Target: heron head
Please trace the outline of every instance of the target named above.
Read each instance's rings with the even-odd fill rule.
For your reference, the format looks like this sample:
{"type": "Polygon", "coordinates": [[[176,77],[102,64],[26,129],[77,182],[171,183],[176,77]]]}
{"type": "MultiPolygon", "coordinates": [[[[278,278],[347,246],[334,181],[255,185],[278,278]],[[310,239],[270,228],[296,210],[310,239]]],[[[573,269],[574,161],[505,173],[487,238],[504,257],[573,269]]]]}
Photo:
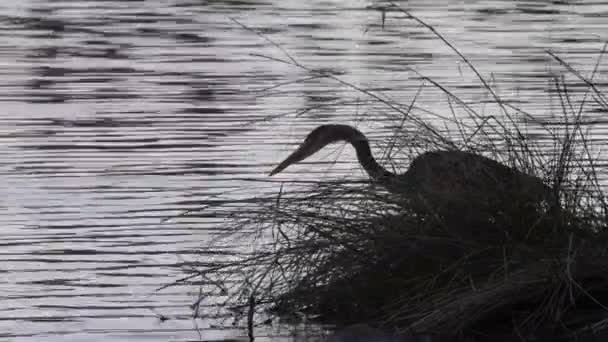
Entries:
{"type": "Polygon", "coordinates": [[[322,149],[325,146],[331,143],[342,140],[346,140],[346,130],[351,129],[352,131],[352,127],[344,125],[323,125],[314,129],[306,138],[302,144],[290,155],[275,168],[270,172],[270,176],[277,174],[292,164],[296,163],[305,159],[322,149]]]}

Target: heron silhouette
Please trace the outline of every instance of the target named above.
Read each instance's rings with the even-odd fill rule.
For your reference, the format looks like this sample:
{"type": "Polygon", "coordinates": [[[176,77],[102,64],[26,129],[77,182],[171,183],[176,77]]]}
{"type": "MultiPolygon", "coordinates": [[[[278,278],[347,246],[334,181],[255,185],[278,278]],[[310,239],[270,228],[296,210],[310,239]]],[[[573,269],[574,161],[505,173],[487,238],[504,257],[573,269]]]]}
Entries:
{"type": "Polygon", "coordinates": [[[481,210],[509,205],[515,200],[536,204],[545,201],[552,206],[554,195],[552,189],[539,178],[522,172],[489,158],[475,153],[456,150],[444,150],[424,152],[413,159],[407,171],[402,174],[396,174],[381,166],[372,155],[369,142],[365,135],[352,126],[339,124],[327,124],[315,128],[298,148],[270,172],[270,176],[277,174],[288,167],[309,157],[329,144],[342,141],[350,143],[354,148],[359,162],[374,183],[381,184],[388,192],[407,195],[411,198],[416,197],[437,208],[449,208],[453,211],[464,205],[471,209],[481,210]]]}

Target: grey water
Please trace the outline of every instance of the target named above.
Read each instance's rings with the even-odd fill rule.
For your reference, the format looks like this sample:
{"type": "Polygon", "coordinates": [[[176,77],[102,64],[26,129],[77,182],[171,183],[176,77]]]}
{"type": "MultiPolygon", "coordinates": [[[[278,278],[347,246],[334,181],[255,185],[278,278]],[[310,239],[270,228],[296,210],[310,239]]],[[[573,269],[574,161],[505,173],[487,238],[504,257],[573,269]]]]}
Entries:
{"type": "MultiPolygon", "coordinates": [[[[353,87],[328,78],[316,77],[304,69],[278,60],[290,61],[278,44],[305,68],[329,70],[339,79],[408,106],[415,102],[413,117],[425,119],[442,129],[452,115],[448,97],[424,80],[421,75],[442,84],[485,115],[501,115],[488,101],[490,96],[464,62],[425,27],[395,11],[381,12],[377,1],[216,0],[128,1],[116,0],[22,0],[0,2],[0,339],[10,341],[183,341],[229,337],[240,332],[222,330],[217,318],[190,319],[198,287],[178,286],[156,291],[159,287],[180,278],[189,262],[206,258],[199,250],[207,248],[212,231],[226,222],[220,217],[164,219],[199,207],[206,201],[277,192],[283,179],[303,178],[364,177],[350,150],[337,148],[315,156],[315,162],[339,160],[336,164],[316,163],[297,166],[270,180],[266,175],[314,125],[330,122],[355,124],[372,138],[391,136],[401,116],[353,87]]],[[[554,89],[554,80],[565,77],[574,105],[581,102],[586,88],[546,53],[549,49],[590,78],[608,34],[608,3],[604,1],[503,1],[409,0],[398,4],[434,27],[475,65],[504,101],[526,109],[529,138],[542,141],[547,128],[563,125],[562,107],[554,89]]],[[[590,99],[584,117],[593,141],[603,142],[607,129],[605,115],[590,99]]],[[[600,61],[594,80],[605,89],[608,63],[600,61]]],[[[597,153],[597,167],[605,168],[607,156],[597,153]]],[[[413,141],[418,133],[410,129],[413,141]]]]}

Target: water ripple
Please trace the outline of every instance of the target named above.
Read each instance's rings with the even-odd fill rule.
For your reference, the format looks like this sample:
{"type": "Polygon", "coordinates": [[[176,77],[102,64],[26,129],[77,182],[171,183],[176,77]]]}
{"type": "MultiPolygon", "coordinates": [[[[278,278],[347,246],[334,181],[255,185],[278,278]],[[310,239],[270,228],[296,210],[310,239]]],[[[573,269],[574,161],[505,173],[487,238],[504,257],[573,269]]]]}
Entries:
{"type": "MultiPolygon", "coordinates": [[[[328,71],[349,83],[410,106],[416,97],[412,117],[423,116],[442,130],[452,110],[445,94],[427,85],[425,77],[436,81],[465,99],[485,116],[497,113],[487,106],[488,94],[458,58],[425,29],[395,13],[389,13],[382,28],[381,15],[360,1],[331,4],[326,2],[217,0],[211,1],[135,1],[33,0],[0,4],[0,72],[3,77],[0,95],[0,204],[3,233],[0,237],[0,339],[35,341],[64,341],[191,340],[200,338],[191,319],[190,306],[198,292],[197,284],[155,291],[204,259],[225,255],[222,248],[204,248],[212,235],[223,232],[226,221],[219,212],[194,212],[191,216],[166,221],[171,217],[208,206],[248,204],[246,198],[258,192],[276,192],[282,179],[296,176],[303,181],[325,177],[362,176],[351,150],[337,148],[317,158],[326,162],[295,166],[276,179],[267,180],[267,173],[309,129],[322,122],[364,122],[361,128],[370,134],[370,140],[389,137],[402,117],[347,86],[271,59],[285,57],[273,45],[233,23],[232,16],[282,45],[309,69],[328,71]]],[[[543,51],[551,48],[588,76],[606,37],[606,4],[512,1],[471,1],[465,7],[450,0],[407,3],[408,9],[437,26],[498,88],[503,102],[529,111],[529,137],[542,142],[548,136],[533,123],[543,122],[544,128],[563,128],[550,85],[559,69],[543,51]]],[[[588,141],[601,142],[608,132],[603,110],[597,107],[587,113],[585,124],[599,132],[588,141]]],[[[581,97],[585,89],[576,79],[566,79],[571,95],[581,97]]],[[[202,323],[213,326],[215,309],[208,307],[202,323]]],[[[217,339],[227,336],[218,330],[206,329],[204,338],[217,339]]],[[[597,167],[606,168],[608,161],[598,157],[597,167]]],[[[607,72],[602,64],[598,75],[607,72]]]]}

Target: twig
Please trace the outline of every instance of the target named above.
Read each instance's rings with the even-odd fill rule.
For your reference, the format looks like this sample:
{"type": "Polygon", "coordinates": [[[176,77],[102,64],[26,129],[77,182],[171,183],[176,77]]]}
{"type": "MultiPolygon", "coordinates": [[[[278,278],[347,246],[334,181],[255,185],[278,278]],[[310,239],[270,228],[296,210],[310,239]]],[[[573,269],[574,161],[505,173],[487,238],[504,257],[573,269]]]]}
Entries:
{"type": "Polygon", "coordinates": [[[436,36],[441,40],[453,51],[460,57],[475,74],[484,86],[490,93],[506,115],[507,113],[506,109],[503,105],[502,102],[496,93],[492,89],[472,63],[452,44],[441,34],[432,26],[428,24],[417,16],[415,16],[408,11],[399,6],[397,3],[390,1],[391,6],[397,9],[429,30],[436,36]]]}
{"type": "MultiPolygon", "coordinates": [[[[596,86],[593,82],[584,77],[581,73],[577,71],[571,66],[566,62],[551,51],[546,49],[546,53],[548,54],[563,66],[574,75],[582,81],[589,87],[591,88],[596,95],[602,106],[606,109],[608,108],[608,101],[604,95],[596,86]]],[[[605,45],[603,50],[605,50],[605,45]]]]}
{"type": "Polygon", "coordinates": [[[255,302],[255,295],[253,292],[249,297],[248,317],[247,322],[247,326],[248,332],[249,342],[254,342],[255,338],[254,333],[254,324],[255,302]]]}

